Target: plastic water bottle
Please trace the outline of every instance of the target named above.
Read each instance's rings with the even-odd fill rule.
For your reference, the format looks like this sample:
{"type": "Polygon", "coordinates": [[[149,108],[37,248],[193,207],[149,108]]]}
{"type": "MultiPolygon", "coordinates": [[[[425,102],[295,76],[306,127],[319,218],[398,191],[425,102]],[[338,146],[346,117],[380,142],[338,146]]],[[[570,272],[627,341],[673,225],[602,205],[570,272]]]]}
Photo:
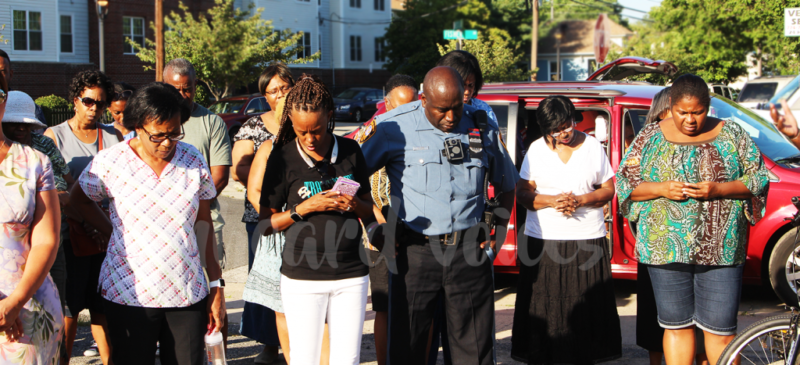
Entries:
{"type": "Polygon", "coordinates": [[[206,353],[207,357],[208,365],[227,365],[223,341],[223,337],[221,332],[214,332],[210,334],[206,334],[204,338],[206,346],[206,353]]]}

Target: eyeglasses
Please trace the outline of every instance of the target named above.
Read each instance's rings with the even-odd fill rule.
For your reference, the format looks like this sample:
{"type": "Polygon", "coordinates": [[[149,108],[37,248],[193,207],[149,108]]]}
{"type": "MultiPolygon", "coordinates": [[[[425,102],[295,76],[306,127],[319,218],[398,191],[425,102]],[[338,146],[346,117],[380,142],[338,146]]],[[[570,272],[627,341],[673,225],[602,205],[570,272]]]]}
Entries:
{"type": "Polygon", "coordinates": [[[90,108],[95,105],[97,105],[97,110],[101,110],[105,109],[106,105],[107,104],[103,101],[99,101],[92,98],[86,97],[80,97],[78,98],[85,107],[90,108]]]}
{"type": "Polygon", "coordinates": [[[130,98],[132,96],[133,92],[132,90],[126,90],[120,93],[115,93],[115,95],[112,99],[112,101],[126,100],[130,98]]]}
{"type": "Polygon", "coordinates": [[[4,90],[0,89],[0,104],[4,103],[7,98],[7,94],[4,90]]]}
{"type": "Polygon", "coordinates": [[[275,96],[280,90],[284,95],[287,94],[292,88],[292,87],[288,85],[284,85],[284,86],[270,90],[266,90],[266,93],[272,96],[275,96]]]}
{"type": "Polygon", "coordinates": [[[145,130],[143,127],[141,128],[144,133],[148,135],[150,141],[154,143],[159,144],[163,143],[164,141],[168,139],[173,142],[181,141],[185,136],[184,130],[182,125],[181,127],[181,134],[177,135],[164,135],[154,136],[145,130]]]}
{"type": "Polygon", "coordinates": [[[572,132],[574,127],[577,124],[573,121],[571,121],[570,127],[567,128],[559,132],[555,133],[551,133],[550,136],[555,139],[556,138],[563,134],[572,132]]]}

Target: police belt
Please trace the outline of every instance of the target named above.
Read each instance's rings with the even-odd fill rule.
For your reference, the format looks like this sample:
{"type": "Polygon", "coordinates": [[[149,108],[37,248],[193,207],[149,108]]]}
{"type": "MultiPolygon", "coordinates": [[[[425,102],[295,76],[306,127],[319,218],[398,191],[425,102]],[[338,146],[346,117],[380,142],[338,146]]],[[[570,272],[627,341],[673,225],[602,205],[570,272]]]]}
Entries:
{"type": "MultiPolygon", "coordinates": [[[[455,245],[463,243],[469,229],[460,230],[449,234],[435,235],[426,235],[415,231],[407,227],[405,227],[403,234],[409,245],[410,244],[421,244],[437,242],[443,245],[455,245]]],[[[480,242],[484,242],[484,230],[480,229],[479,228],[478,233],[475,237],[476,241],[480,242]]]]}

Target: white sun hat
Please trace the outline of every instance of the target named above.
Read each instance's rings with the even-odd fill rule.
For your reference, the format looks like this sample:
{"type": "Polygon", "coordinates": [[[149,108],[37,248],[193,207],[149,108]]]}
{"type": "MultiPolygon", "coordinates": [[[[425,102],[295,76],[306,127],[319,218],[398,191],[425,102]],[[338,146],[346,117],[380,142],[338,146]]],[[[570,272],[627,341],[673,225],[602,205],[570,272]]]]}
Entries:
{"type": "Polygon", "coordinates": [[[38,120],[35,115],[35,104],[32,98],[26,93],[19,91],[10,91],[7,96],[5,113],[2,120],[3,123],[20,123],[31,124],[36,128],[47,128],[47,125],[38,120]]]}

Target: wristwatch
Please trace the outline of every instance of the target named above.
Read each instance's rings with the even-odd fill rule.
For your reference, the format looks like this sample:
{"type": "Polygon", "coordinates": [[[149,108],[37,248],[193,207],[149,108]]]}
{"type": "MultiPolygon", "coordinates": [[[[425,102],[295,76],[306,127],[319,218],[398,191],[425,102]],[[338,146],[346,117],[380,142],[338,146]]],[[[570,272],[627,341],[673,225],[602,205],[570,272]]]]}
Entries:
{"type": "Polygon", "coordinates": [[[225,283],[224,279],[220,278],[220,279],[213,281],[209,283],[209,288],[220,287],[220,288],[224,288],[225,287],[225,283]]]}
{"type": "Polygon", "coordinates": [[[297,204],[291,207],[290,214],[291,219],[295,222],[299,222],[305,219],[296,211],[297,204]]]}

